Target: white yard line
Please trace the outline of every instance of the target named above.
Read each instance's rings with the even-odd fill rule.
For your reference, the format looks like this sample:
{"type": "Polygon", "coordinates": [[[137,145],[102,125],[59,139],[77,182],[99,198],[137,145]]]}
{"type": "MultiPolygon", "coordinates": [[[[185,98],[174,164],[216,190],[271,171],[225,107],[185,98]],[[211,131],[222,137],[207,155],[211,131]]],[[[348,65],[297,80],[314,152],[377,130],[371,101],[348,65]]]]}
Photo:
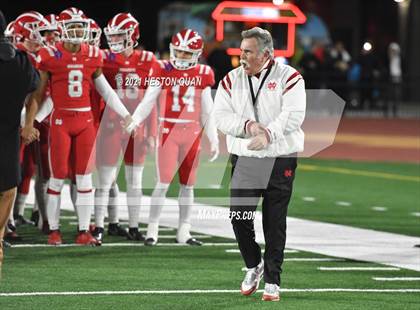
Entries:
{"type": "Polygon", "coordinates": [[[332,262],[336,262],[345,261],[345,259],[337,258],[285,258],[284,261],[296,261],[309,262],[313,261],[314,262],[327,262],[331,261],[332,262]]]}
{"type": "MultiPolygon", "coordinates": [[[[240,253],[240,250],[238,249],[226,249],[225,252],[228,253],[240,253]]],[[[285,248],[284,253],[297,253],[300,251],[294,250],[286,249],[285,248]]],[[[264,253],[264,249],[262,249],[261,252],[264,253]]]]}
{"type": "MultiPolygon", "coordinates": [[[[224,289],[215,289],[213,290],[143,290],[121,291],[74,291],[52,292],[24,292],[0,293],[0,297],[21,297],[44,296],[69,296],[92,295],[158,295],[181,294],[219,294],[232,293],[239,294],[240,290],[224,289]]],[[[368,289],[346,288],[328,288],[288,289],[281,289],[281,293],[317,293],[338,292],[361,293],[420,293],[420,289],[368,289]]],[[[263,292],[263,290],[258,290],[258,292],[263,292]]]]}
{"type": "MultiPolygon", "coordinates": [[[[67,247],[79,247],[84,245],[73,244],[75,243],[64,244],[57,246],[50,245],[46,244],[18,244],[10,246],[13,248],[44,248],[67,247]]],[[[130,243],[104,243],[100,246],[105,247],[141,247],[145,246],[142,242],[136,243],[130,243]]],[[[159,243],[155,246],[164,247],[191,247],[191,245],[180,243],[159,243]]],[[[236,246],[236,243],[203,243],[202,247],[203,246],[210,247],[217,247],[236,246]]]]}
{"type": "Polygon", "coordinates": [[[308,202],[313,202],[317,199],[314,197],[303,197],[302,200],[308,202]]]}
{"type": "Polygon", "coordinates": [[[375,211],[382,212],[387,211],[387,208],[385,207],[373,206],[375,207],[370,208],[375,211]]]}
{"type": "Polygon", "coordinates": [[[341,206],[350,206],[353,204],[350,202],[342,201],[338,201],[337,200],[336,205],[341,206]]]}
{"type": "Polygon", "coordinates": [[[420,281],[420,277],[374,277],[371,279],[378,281],[420,281]]]}
{"type": "MultiPolygon", "coordinates": [[[[288,226],[286,248],[317,253],[328,256],[340,257],[348,259],[378,263],[403,268],[420,271],[420,250],[413,245],[420,244],[420,238],[397,234],[371,230],[342,225],[299,219],[288,216],[287,225],[288,226]]],[[[220,217],[209,219],[200,219],[198,215],[205,210],[213,214],[226,214],[226,208],[207,205],[196,203],[192,212],[192,231],[202,234],[234,239],[231,223],[227,217],[220,217]]],[[[177,201],[173,199],[166,199],[166,203],[162,213],[160,222],[162,226],[178,228],[178,212],[177,201]]],[[[262,213],[257,210],[255,224],[256,242],[263,244],[264,240],[262,225],[262,213]]],[[[150,197],[143,195],[140,217],[141,223],[147,223],[149,213],[150,197]]],[[[63,210],[73,211],[73,207],[67,190],[63,190],[62,205],[63,210]]],[[[127,207],[120,207],[120,220],[128,220],[127,207]]],[[[33,191],[31,191],[28,202],[33,202],[33,191]]],[[[121,200],[125,202],[125,193],[121,193],[121,200]]]]}
{"type": "Polygon", "coordinates": [[[400,270],[400,268],[392,267],[319,267],[316,269],[324,271],[396,271],[400,270]]]}

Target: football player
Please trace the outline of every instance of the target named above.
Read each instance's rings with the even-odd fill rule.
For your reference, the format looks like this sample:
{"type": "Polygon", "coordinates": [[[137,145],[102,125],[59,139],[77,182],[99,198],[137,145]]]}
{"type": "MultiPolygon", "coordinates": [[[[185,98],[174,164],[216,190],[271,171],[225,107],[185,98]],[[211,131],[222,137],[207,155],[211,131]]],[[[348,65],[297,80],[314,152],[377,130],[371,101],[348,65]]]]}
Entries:
{"type": "MultiPolygon", "coordinates": [[[[146,123],[137,128],[136,135],[130,135],[118,125],[119,121],[114,113],[107,113],[103,116],[97,144],[97,160],[99,185],[95,192],[95,219],[96,229],[94,236],[99,240],[103,240],[105,208],[108,204],[110,190],[117,177],[118,165],[118,159],[122,150],[124,155],[125,171],[127,190],[127,199],[129,222],[129,228],[127,236],[128,240],[144,241],[144,237],[139,231],[139,217],[142,194],[142,176],[147,148],[153,148],[157,130],[157,112],[154,108],[146,123]]],[[[156,61],[152,52],[144,50],[140,51],[135,49],[139,38],[139,23],[130,13],[119,13],[109,21],[104,31],[110,50],[104,50],[104,62],[103,73],[129,111],[133,112],[143,97],[146,86],[145,81],[152,66],[156,61]]],[[[110,224],[118,219],[110,219],[110,224]]]]}
{"type": "MultiPolygon", "coordinates": [[[[190,29],[185,29],[173,36],[170,45],[170,61],[160,61],[153,65],[149,78],[150,85],[147,90],[144,99],[138,106],[133,116],[134,124],[141,124],[149,114],[159,94],[163,92],[160,100],[159,125],[157,153],[158,181],[152,194],[148,228],[145,245],[155,245],[158,240],[158,234],[159,218],[169,185],[179,164],[180,189],[179,194],[179,221],[176,239],[180,243],[186,243],[192,245],[201,245],[201,242],[191,237],[190,230],[190,217],[194,196],[193,190],[200,146],[201,135],[203,126],[211,145],[212,160],[215,160],[219,152],[217,130],[210,115],[213,103],[211,95],[211,87],[214,83],[214,72],[209,66],[197,63],[203,49],[203,40],[198,33],[190,29]]],[[[127,130],[134,129],[130,126],[127,130]]]]}
{"type": "MultiPolygon", "coordinates": [[[[81,10],[72,7],[61,12],[59,16],[59,24],[62,41],[54,46],[46,47],[41,49],[37,58],[41,81],[31,105],[37,107],[44,93],[46,85],[50,80],[51,88],[51,94],[54,107],[50,117],[49,157],[51,174],[48,185],[47,215],[50,228],[48,244],[57,245],[62,243],[59,227],[59,200],[64,181],[68,174],[70,150],[74,147],[75,165],[73,169],[76,175],[77,195],[76,201],[79,226],[79,233],[76,239],[76,244],[89,245],[98,245],[97,240],[88,232],[93,203],[92,180],[91,172],[92,168],[92,156],[94,149],[95,131],[91,109],[90,92],[93,84],[104,99],[106,103],[124,119],[124,126],[128,126],[132,121],[131,116],[107,82],[102,73],[102,57],[99,48],[87,44],[89,37],[89,21],[81,10]]],[[[28,121],[25,131],[30,131],[32,122],[28,121]]]]}

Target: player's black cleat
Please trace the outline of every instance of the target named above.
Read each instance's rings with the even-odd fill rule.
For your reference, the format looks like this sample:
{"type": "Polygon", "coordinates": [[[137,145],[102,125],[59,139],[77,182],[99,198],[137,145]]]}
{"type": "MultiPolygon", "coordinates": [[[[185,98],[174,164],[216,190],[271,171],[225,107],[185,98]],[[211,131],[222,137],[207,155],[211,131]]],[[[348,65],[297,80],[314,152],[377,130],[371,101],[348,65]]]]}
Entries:
{"type": "Polygon", "coordinates": [[[127,239],[129,240],[138,241],[143,241],[145,240],[145,236],[137,229],[139,228],[129,228],[127,235],[127,239]]]}
{"type": "Polygon", "coordinates": [[[125,229],[118,224],[120,223],[110,223],[108,226],[108,235],[113,236],[118,236],[127,237],[127,233],[126,229],[125,229]]]}
{"type": "Polygon", "coordinates": [[[33,222],[35,226],[37,226],[39,219],[39,211],[37,210],[35,211],[33,211],[31,215],[30,221],[32,221],[33,222]]]}
{"type": "Polygon", "coordinates": [[[101,245],[103,241],[104,229],[105,228],[97,227],[96,227],[93,232],[92,235],[98,242],[98,245],[101,245]]]}
{"type": "Polygon", "coordinates": [[[147,246],[155,246],[157,243],[158,242],[154,239],[152,238],[148,238],[144,241],[144,245],[147,246]]]}
{"type": "Polygon", "coordinates": [[[187,244],[191,245],[192,246],[202,246],[203,242],[200,241],[194,238],[191,238],[187,240],[186,243],[187,244]]]}
{"type": "Polygon", "coordinates": [[[17,215],[17,217],[15,219],[15,223],[17,226],[26,225],[34,225],[34,222],[25,218],[21,215],[17,215]]]}

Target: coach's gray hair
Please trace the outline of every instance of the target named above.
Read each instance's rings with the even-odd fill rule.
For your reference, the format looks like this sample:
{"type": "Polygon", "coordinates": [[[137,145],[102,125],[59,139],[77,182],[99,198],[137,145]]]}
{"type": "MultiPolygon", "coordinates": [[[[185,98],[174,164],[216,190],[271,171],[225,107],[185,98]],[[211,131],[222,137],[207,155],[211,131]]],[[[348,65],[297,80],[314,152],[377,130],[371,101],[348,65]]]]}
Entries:
{"type": "Polygon", "coordinates": [[[241,35],[243,39],[248,38],[255,38],[257,41],[260,48],[260,51],[264,53],[267,50],[272,58],[274,54],[273,42],[272,37],[269,31],[266,30],[259,27],[255,27],[248,30],[242,31],[241,35]]]}

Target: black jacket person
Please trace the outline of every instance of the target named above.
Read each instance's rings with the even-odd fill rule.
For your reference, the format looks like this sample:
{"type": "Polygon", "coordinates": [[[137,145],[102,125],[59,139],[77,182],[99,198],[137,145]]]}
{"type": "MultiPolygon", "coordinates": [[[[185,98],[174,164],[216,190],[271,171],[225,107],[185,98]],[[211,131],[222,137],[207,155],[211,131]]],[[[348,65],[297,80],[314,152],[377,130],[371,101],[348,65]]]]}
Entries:
{"type": "MultiPolygon", "coordinates": [[[[26,97],[36,89],[39,81],[38,73],[33,67],[25,53],[16,50],[4,37],[4,31],[6,27],[6,21],[0,10],[0,112],[0,141],[1,145],[0,154],[0,240],[2,240],[5,225],[11,209],[16,192],[16,187],[20,181],[19,158],[18,158],[20,138],[19,137],[21,113],[26,97]]],[[[22,137],[24,141],[29,142],[37,138],[37,131],[32,127],[32,123],[22,129],[22,137]]],[[[30,115],[35,110],[32,104],[33,100],[28,99],[27,110],[30,115]]],[[[2,248],[0,245],[0,268],[3,257],[2,248]]]]}

